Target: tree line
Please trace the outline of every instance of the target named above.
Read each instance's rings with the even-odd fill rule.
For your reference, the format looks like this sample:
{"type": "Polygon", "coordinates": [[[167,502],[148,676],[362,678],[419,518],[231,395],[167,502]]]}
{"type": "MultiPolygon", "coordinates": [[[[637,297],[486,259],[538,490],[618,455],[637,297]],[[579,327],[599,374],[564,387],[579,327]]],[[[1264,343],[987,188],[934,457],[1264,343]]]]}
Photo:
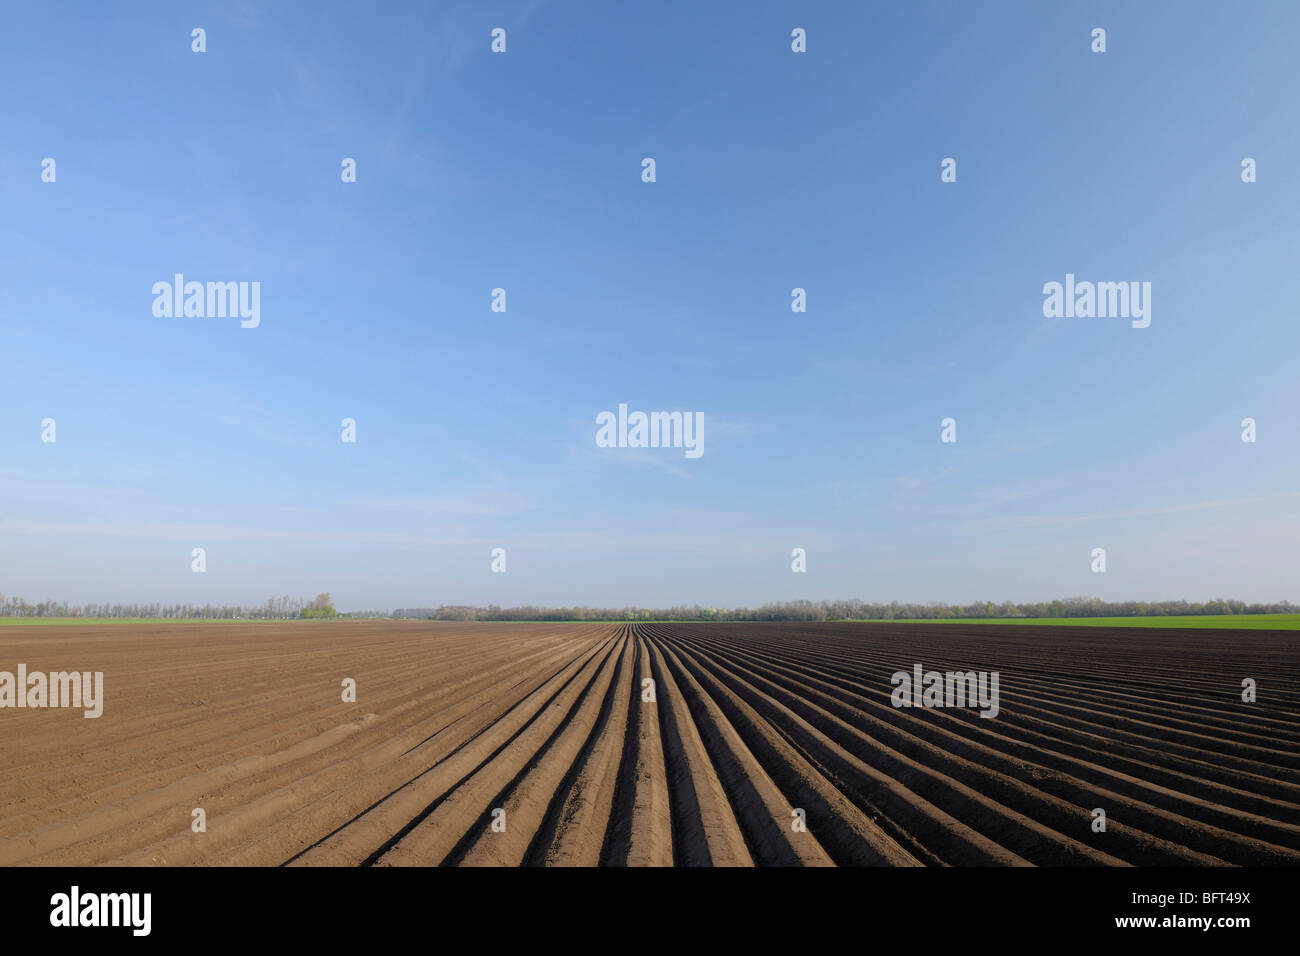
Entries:
{"type": "Polygon", "coordinates": [[[405,608],[390,612],[369,612],[352,615],[447,621],[625,621],[648,620],[690,621],[794,621],[1035,618],[1108,617],[1291,613],[1300,611],[1299,607],[1287,601],[1267,604],[1220,599],[1203,602],[1173,601],[1132,601],[1106,602],[1097,598],[1078,597],[1031,603],[978,601],[967,605],[936,603],[870,603],[857,600],[771,602],[756,609],[742,608],[705,608],[698,605],[654,609],[635,607],[616,609],[580,606],[567,608],[442,606],[437,608],[405,608]]]}
{"type": "Polygon", "coordinates": [[[32,604],[20,597],[0,595],[0,617],[110,618],[115,619],[147,618],[154,619],[244,619],[277,620],[308,618],[331,618],[338,615],[326,591],[310,601],[300,598],[294,599],[287,595],[270,597],[265,604],[252,606],[143,603],[92,603],[76,604],[47,600],[32,604]]]}
{"type": "Polygon", "coordinates": [[[1103,601],[1097,598],[1076,597],[1036,603],[976,602],[967,605],[936,603],[869,603],[857,600],[771,602],[758,608],[705,608],[697,605],[666,608],[520,607],[445,605],[439,607],[338,613],[327,591],[310,600],[272,597],[263,605],[245,606],[227,605],[90,603],[72,604],[47,600],[33,605],[21,598],[0,596],[0,617],[207,619],[256,619],[385,618],[469,622],[540,621],[795,621],[1113,617],[1297,613],[1300,607],[1287,601],[1275,603],[1249,603],[1237,600],[1217,599],[1204,602],[1170,601],[1103,601]]]}

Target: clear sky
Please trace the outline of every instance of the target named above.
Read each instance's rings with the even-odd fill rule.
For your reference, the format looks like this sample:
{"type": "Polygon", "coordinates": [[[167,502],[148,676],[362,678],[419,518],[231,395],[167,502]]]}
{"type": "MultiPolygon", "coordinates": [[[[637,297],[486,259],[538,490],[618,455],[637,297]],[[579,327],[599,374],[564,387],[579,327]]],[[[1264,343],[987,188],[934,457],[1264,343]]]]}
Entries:
{"type": "Polygon", "coordinates": [[[33,600],[255,603],[329,590],[341,610],[455,603],[754,606],[769,600],[1025,601],[1063,597],[1300,600],[1300,182],[1296,3],[749,3],[19,4],[6,10],[0,45],[0,591],[33,600]],[[596,447],[596,416],[618,407],[703,412],[705,451],[596,447]],[[1045,318],[1043,286],[1073,273],[1081,280],[1151,282],[1151,326],[1116,318],[1045,318]],[[260,326],[228,318],[156,318],[152,286],[181,272],[187,280],[260,282],[260,326]],[[191,573],[191,548],[207,549],[207,573],[191,573]],[[491,573],[491,548],[507,549],[507,573],[491,573]],[[791,572],[793,547],[807,549],[807,573],[791,572]],[[1258,182],[1242,183],[1242,158],[1256,159],[1258,182]],[[943,158],[957,160],[957,182],[940,182],[943,158]],[[793,28],[807,30],[807,53],[791,52],[793,28]],[[806,289],[807,312],[791,312],[792,288],[806,289]],[[1106,53],[1091,52],[1093,27],[1106,28],[1106,53]],[[1094,547],[1107,549],[1107,573],[1091,571],[1094,547]],[[191,52],[192,28],[206,29],[206,53],[191,52]],[[341,182],[343,158],[356,159],[357,182],[341,182]],[[489,50],[495,27],[506,29],[506,53],[489,50]],[[1257,442],[1241,441],[1244,417],[1257,420],[1257,442]],[[506,312],[490,310],[492,289],[506,289],[506,312]],[[940,441],[945,417],[955,418],[957,442],[940,441]],[[656,160],[656,182],[642,182],[642,158],[656,160]],[[357,421],[357,442],[340,440],[346,417],[357,421]]]}

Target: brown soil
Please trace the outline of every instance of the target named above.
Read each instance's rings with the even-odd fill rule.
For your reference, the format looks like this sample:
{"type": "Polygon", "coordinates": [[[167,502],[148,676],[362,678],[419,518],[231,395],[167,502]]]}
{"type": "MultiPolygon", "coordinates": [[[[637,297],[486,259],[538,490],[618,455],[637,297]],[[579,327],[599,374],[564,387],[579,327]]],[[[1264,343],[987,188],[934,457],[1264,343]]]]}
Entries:
{"type": "Polygon", "coordinates": [[[457,624],[358,622],[10,627],[0,630],[0,671],[103,671],[106,703],[98,720],[71,709],[0,709],[0,864],[283,865],[1300,865],[1300,635],[1284,632],[862,624],[457,624]],[[999,716],[982,720],[974,709],[892,707],[890,675],[920,662],[926,670],[999,671],[999,716]],[[1258,701],[1241,702],[1241,679],[1257,681],[1258,701]],[[357,703],[340,699],[344,678],[357,680],[357,703]],[[192,810],[206,810],[207,831],[191,832],[192,810]],[[1092,809],[1107,811],[1106,832],[1092,832],[1092,809]],[[641,697],[645,679],[654,680],[655,701],[641,697]],[[492,829],[497,808],[504,810],[505,832],[492,829]],[[794,829],[795,810],[803,810],[807,830],[794,829]]]}

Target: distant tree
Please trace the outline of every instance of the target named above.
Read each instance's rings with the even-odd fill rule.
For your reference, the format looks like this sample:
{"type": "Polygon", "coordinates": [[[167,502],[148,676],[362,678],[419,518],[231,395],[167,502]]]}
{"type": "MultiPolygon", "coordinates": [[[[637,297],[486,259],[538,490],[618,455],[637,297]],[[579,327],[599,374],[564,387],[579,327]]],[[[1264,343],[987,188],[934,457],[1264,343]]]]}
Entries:
{"type": "Polygon", "coordinates": [[[337,613],[328,592],[324,592],[317,595],[315,599],[303,605],[298,616],[305,619],[319,619],[336,617],[337,613]]]}

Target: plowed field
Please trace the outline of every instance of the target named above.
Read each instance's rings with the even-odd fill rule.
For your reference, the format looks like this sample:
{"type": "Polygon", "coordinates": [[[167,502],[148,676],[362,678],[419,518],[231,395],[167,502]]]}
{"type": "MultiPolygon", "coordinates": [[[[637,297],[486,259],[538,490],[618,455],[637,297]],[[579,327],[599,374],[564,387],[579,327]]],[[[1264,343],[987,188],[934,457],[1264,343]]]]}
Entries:
{"type": "Polygon", "coordinates": [[[9,627],[0,632],[0,671],[103,671],[104,715],[87,720],[79,709],[0,708],[0,864],[285,865],[1300,865],[1300,637],[1295,632],[860,624],[454,624],[357,622],[9,627]],[[890,675],[923,669],[999,672],[1001,704],[991,719],[971,707],[895,708],[890,675]],[[1245,678],[1257,682],[1258,700],[1242,702],[1245,678]],[[356,702],[343,700],[345,680],[356,681],[356,702]],[[1097,809],[1106,811],[1104,833],[1093,827],[1097,809]]]}

